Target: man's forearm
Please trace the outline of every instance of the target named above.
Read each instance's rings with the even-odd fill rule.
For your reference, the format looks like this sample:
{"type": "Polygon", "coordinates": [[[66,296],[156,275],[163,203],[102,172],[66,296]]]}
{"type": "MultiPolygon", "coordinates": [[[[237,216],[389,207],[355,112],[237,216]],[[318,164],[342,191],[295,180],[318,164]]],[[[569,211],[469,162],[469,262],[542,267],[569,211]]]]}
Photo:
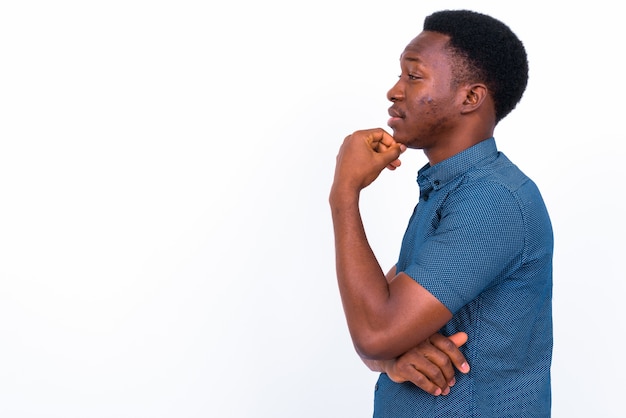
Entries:
{"type": "Polygon", "coordinates": [[[359,193],[332,189],[330,200],[335,236],[336,265],[338,284],[347,321],[357,351],[364,357],[363,352],[367,352],[371,342],[367,339],[372,337],[376,330],[382,329],[385,325],[381,319],[380,313],[384,308],[389,296],[389,291],[386,278],[367,240],[359,209],[359,193]]]}

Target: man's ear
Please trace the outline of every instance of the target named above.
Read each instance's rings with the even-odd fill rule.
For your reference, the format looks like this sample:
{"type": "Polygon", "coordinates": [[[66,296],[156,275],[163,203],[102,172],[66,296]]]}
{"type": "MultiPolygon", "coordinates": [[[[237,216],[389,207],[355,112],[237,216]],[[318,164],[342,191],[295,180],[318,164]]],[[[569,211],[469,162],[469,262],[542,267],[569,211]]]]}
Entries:
{"type": "Polygon", "coordinates": [[[482,106],[486,100],[488,95],[488,91],[486,86],[482,84],[473,84],[467,86],[464,90],[464,96],[462,104],[462,113],[469,113],[474,111],[482,106]]]}

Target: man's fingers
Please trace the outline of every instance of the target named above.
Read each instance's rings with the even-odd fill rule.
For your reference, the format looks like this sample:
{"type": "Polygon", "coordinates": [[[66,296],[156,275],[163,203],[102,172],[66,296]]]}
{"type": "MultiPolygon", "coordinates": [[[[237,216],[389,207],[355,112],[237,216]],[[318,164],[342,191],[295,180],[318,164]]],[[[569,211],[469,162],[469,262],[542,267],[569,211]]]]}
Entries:
{"type": "Polygon", "coordinates": [[[389,148],[393,148],[398,147],[399,151],[400,154],[404,153],[407,149],[406,145],[400,143],[395,141],[395,140],[391,135],[384,131],[383,130],[384,133],[381,142],[383,145],[389,148]]]}
{"type": "MultiPolygon", "coordinates": [[[[400,155],[406,150],[406,146],[402,144],[396,143],[393,137],[383,130],[371,130],[370,133],[372,139],[373,149],[378,153],[385,153],[390,150],[394,151],[396,148],[399,152],[400,155]]],[[[390,170],[394,170],[400,166],[401,162],[399,158],[394,159],[394,160],[387,164],[386,168],[390,170]]]]}
{"type": "Polygon", "coordinates": [[[387,165],[387,168],[390,170],[394,170],[401,165],[401,161],[398,159],[395,160],[391,162],[391,163],[387,165]]]}
{"type": "Polygon", "coordinates": [[[450,391],[450,387],[455,384],[454,373],[455,375],[455,365],[450,357],[451,352],[459,353],[461,360],[463,357],[453,343],[441,334],[437,334],[406,353],[397,359],[393,364],[392,372],[394,376],[390,375],[390,378],[395,381],[402,380],[411,382],[425,391],[434,395],[447,395],[450,391]],[[447,345],[447,349],[443,350],[432,342],[433,339],[439,341],[441,346],[447,345]]]}
{"type": "Polygon", "coordinates": [[[468,338],[467,334],[463,332],[459,332],[457,333],[452,335],[448,337],[449,339],[453,341],[456,346],[459,347],[467,342],[468,338]]]}
{"type": "Polygon", "coordinates": [[[391,170],[394,170],[401,165],[400,156],[407,148],[403,145],[395,142],[389,146],[381,144],[375,149],[376,153],[383,159],[387,168],[391,170]]]}
{"type": "Polygon", "coordinates": [[[469,372],[469,365],[458,347],[466,343],[468,339],[467,333],[460,332],[448,337],[438,333],[434,334],[426,340],[392,362],[392,367],[386,369],[386,373],[392,381],[399,383],[408,381],[425,391],[436,396],[448,394],[456,382],[455,376],[455,368],[464,373],[469,372]]]}
{"type": "Polygon", "coordinates": [[[406,150],[406,146],[395,141],[393,137],[388,133],[381,129],[374,129],[374,130],[367,131],[373,147],[377,152],[383,152],[393,148],[399,147],[400,153],[402,153],[406,150]]]}
{"type": "Polygon", "coordinates": [[[449,387],[438,369],[429,363],[427,359],[423,358],[421,360],[412,362],[405,362],[395,365],[395,370],[387,372],[389,378],[396,383],[410,382],[426,392],[436,396],[449,393],[449,387]],[[440,378],[433,378],[438,375],[440,378]]]}
{"type": "Polygon", "coordinates": [[[382,128],[374,128],[372,129],[367,129],[355,132],[363,134],[367,140],[372,146],[375,150],[380,144],[390,147],[396,142],[391,135],[382,128]]]}
{"type": "Polygon", "coordinates": [[[377,128],[367,130],[357,131],[347,137],[344,142],[355,140],[363,140],[374,152],[374,159],[381,165],[378,167],[386,167],[392,170],[400,166],[399,157],[406,149],[404,145],[396,142],[391,135],[381,128],[377,128]]]}
{"type": "Polygon", "coordinates": [[[465,344],[468,338],[467,334],[463,332],[459,332],[448,337],[439,334],[435,334],[429,338],[434,346],[446,354],[457,369],[463,373],[468,373],[470,369],[469,365],[462,353],[458,349],[461,345],[465,344]]]}

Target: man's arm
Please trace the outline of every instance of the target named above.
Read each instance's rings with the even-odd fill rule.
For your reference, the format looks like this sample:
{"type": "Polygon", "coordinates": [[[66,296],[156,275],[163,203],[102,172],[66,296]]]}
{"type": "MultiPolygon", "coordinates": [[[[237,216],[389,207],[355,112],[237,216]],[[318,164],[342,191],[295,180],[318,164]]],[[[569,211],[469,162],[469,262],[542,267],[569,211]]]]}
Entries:
{"type": "Polygon", "coordinates": [[[360,214],[359,201],[360,191],[374,181],[385,167],[395,162],[403,150],[390,135],[381,129],[356,132],[345,139],[338,154],[334,180],[329,199],[334,224],[337,278],[344,310],[353,342],[359,355],[366,359],[393,359],[416,347],[432,335],[451,319],[452,313],[429,292],[406,274],[400,272],[388,283],[367,240],[360,214]]]}
{"type": "MultiPolygon", "coordinates": [[[[399,357],[391,360],[377,360],[361,359],[372,371],[386,373],[391,380],[397,383],[410,382],[427,392],[435,396],[446,395],[450,392],[450,388],[455,384],[455,368],[464,373],[469,372],[469,366],[463,355],[458,348],[467,341],[467,334],[460,332],[447,337],[437,333],[399,357]]],[[[387,281],[391,281],[396,275],[395,265],[386,275],[387,281]]]]}

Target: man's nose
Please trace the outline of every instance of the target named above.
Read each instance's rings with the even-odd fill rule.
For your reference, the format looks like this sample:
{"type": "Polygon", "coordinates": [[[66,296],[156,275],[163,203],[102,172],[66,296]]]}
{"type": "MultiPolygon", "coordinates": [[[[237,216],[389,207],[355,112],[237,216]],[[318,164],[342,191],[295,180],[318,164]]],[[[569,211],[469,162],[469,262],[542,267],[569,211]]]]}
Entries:
{"type": "Polygon", "coordinates": [[[399,81],[387,92],[387,99],[392,102],[395,102],[403,99],[404,96],[400,85],[401,84],[401,80],[397,80],[399,81]]]}

